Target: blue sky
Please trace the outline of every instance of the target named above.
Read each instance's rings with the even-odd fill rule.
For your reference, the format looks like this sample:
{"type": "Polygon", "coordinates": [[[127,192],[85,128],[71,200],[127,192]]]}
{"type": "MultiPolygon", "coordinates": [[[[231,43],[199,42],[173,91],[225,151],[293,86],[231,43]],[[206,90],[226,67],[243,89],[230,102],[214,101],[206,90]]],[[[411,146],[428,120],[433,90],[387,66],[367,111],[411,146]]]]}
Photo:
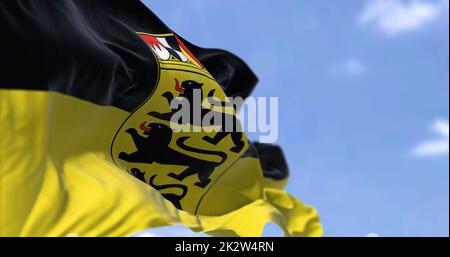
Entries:
{"type": "Polygon", "coordinates": [[[280,104],[279,144],[284,148],[292,174],[288,191],[302,200],[317,207],[327,236],[365,236],[371,232],[383,236],[449,236],[449,156],[448,152],[449,82],[449,27],[448,0],[419,0],[413,1],[391,0],[347,0],[338,2],[326,0],[260,0],[256,1],[248,0],[173,0],[169,1],[144,1],[169,27],[193,43],[205,47],[226,49],[242,57],[258,75],[260,83],[253,95],[260,96],[278,96],[280,104]]]}

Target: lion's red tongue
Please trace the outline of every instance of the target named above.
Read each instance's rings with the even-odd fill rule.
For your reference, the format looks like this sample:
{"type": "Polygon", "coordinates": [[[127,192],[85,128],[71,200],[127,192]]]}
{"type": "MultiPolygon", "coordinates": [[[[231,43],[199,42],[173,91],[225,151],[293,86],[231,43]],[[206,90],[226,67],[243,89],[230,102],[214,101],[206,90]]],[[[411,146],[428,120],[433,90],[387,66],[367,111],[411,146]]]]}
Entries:
{"type": "Polygon", "coordinates": [[[175,80],[176,84],[175,86],[175,90],[181,93],[184,93],[185,89],[181,87],[179,82],[176,78],[175,80]]]}
{"type": "Polygon", "coordinates": [[[150,128],[145,125],[145,122],[144,122],[140,124],[140,129],[145,132],[150,132],[151,130],[151,128],[150,128]]]}

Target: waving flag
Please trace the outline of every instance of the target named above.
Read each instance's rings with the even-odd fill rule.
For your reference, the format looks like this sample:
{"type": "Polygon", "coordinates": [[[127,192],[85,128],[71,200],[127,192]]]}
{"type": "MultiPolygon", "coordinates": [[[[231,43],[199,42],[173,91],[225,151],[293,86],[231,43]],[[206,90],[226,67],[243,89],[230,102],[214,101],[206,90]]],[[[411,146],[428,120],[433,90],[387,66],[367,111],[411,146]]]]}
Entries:
{"type": "MultiPolygon", "coordinates": [[[[84,236],[124,236],[152,227],[181,224],[195,231],[222,236],[260,236],[266,222],[277,222],[289,236],[320,236],[322,232],[316,211],[287,194],[283,188],[288,176],[287,167],[280,149],[276,146],[250,143],[243,132],[206,132],[174,131],[170,123],[175,113],[170,104],[175,97],[191,97],[193,89],[201,90],[201,101],[209,96],[226,103],[229,96],[248,97],[258,80],[242,60],[228,52],[196,47],[169,29],[139,1],[74,0],[70,1],[19,1],[0,2],[0,28],[3,33],[0,64],[0,236],[62,236],[73,234],[84,236]]],[[[235,109],[220,113],[238,123],[235,109]]],[[[190,127],[199,126],[193,118],[183,124],[190,127]]],[[[214,111],[201,107],[201,115],[209,115],[214,111]]]]}

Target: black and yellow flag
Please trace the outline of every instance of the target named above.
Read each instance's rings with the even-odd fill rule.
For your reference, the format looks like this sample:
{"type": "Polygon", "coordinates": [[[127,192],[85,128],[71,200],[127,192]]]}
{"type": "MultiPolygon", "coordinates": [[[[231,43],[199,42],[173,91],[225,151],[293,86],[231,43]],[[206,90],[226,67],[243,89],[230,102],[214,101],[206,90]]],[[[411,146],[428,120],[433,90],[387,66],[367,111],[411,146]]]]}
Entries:
{"type": "MultiPolygon", "coordinates": [[[[231,96],[247,97],[257,82],[256,77],[242,60],[225,51],[199,48],[191,44],[169,29],[140,2],[135,0],[119,1],[94,0],[48,1],[0,1],[0,29],[2,33],[0,55],[0,236],[64,236],[70,234],[85,236],[126,236],[147,228],[178,224],[182,224],[196,231],[222,236],[259,236],[267,222],[278,223],[288,236],[320,236],[322,231],[316,211],[286,193],[283,188],[289,174],[279,147],[248,142],[244,132],[192,132],[174,131],[170,123],[174,113],[169,101],[180,96],[189,97],[194,89],[200,89],[202,99],[211,96],[224,102],[231,96]]],[[[221,114],[236,120],[235,111],[232,107],[221,114]]],[[[200,125],[190,119],[184,126],[194,127],[200,125]]],[[[212,111],[205,108],[201,113],[206,115],[212,111]]]]}

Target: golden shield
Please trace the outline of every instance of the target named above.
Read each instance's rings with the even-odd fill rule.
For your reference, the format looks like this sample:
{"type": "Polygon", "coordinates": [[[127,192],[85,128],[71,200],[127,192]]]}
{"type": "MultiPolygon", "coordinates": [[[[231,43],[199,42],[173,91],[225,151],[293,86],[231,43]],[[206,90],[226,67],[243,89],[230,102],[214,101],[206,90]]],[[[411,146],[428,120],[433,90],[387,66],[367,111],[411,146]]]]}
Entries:
{"type": "MultiPolygon", "coordinates": [[[[153,187],[178,208],[195,214],[208,215],[208,213],[199,213],[202,201],[211,189],[219,183],[220,179],[230,166],[238,160],[248,147],[247,139],[244,132],[226,132],[224,128],[216,128],[217,131],[206,131],[201,128],[202,124],[190,117],[186,123],[176,125],[171,119],[176,112],[170,105],[171,100],[181,97],[191,98],[193,89],[200,90],[201,103],[210,95],[224,103],[230,103],[219,85],[203,66],[189,51],[174,34],[155,34],[137,33],[145,41],[158,63],[158,80],[154,90],[151,94],[124,122],[117,132],[111,147],[111,156],[116,165],[125,170],[137,178],[153,187]],[[178,131],[177,127],[189,128],[188,131],[178,131]]],[[[232,106],[223,108],[222,117],[230,118],[237,122],[235,111],[232,106]]],[[[200,113],[202,118],[215,110],[211,107],[198,102],[200,106],[200,113]]]]}

